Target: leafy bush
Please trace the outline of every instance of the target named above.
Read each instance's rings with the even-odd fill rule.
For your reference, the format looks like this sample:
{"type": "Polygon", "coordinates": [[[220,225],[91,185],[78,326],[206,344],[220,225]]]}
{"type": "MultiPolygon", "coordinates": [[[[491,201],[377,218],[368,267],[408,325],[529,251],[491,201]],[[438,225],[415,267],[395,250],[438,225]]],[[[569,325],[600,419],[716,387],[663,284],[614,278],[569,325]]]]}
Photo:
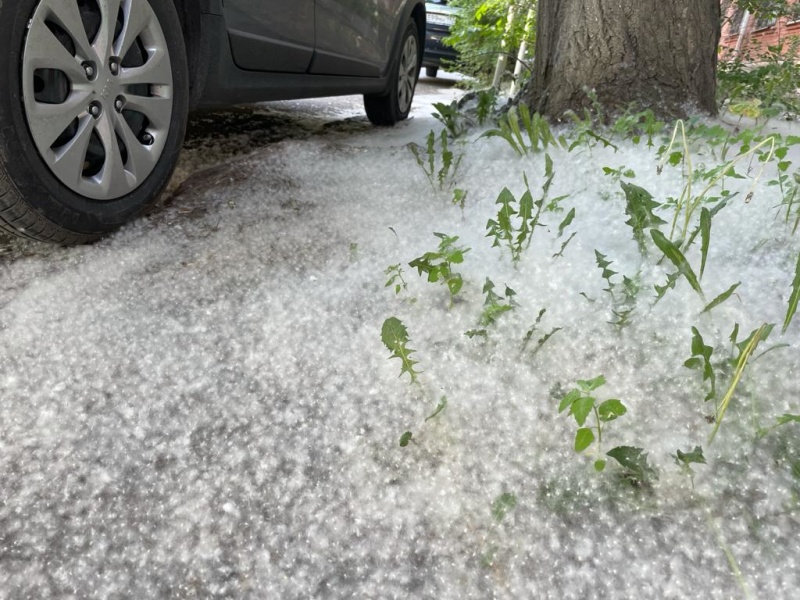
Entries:
{"type": "MultiPolygon", "coordinates": [[[[511,0],[451,0],[450,5],[461,8],[447,42],[460,52],[457,67],[460,72],[475,78],[481,83],[488,83],[492,78],[497,60],[501,50],[507,52],[515,57],[524,38],[525,21],[528,10],[535,7],[535,0],[527,0],[515,2],[511,0]],[[516,18],[508,39],[507,48],[502,49],[502,42],[507,23],[508,11],[511,4],[516,4],[516,18]]],[[[536,27],[532,27],[528,40],[529,48],[532,52],[536,27]]],[[[509,58],[507,69],[513,73],[516,60],[509,58]]]]}
{"type": "Polygon", "coordinates": [[[755,118],[762,116],[776,116],[782,114],[800,115],[800,97],[797,92],[800,87],[800,65],[796,64],[800,57],[800,39],[791,37],[787,44],[785,40],[774,46],[768,46],[765,52],[760,52],[758,47],[734,60],[720,63],[718,70],[718,99],[721,106],[727,106],[731,112],[755,118]]]}

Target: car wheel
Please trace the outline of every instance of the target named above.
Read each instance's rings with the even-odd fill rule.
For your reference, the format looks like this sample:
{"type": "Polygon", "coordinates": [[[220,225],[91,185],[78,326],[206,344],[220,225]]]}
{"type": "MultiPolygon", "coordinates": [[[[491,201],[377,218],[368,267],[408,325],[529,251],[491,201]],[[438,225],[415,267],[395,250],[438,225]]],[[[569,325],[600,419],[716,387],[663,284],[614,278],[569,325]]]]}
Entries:
{"type": "Polygon", "coordinates": [[[139,215],[156,201],[176,165],[186,126],[188,91],[186,55],[180,22],[172,0],[111,1],[107,0],[0,0],[0,67],[0,230],[39,240],[67,244],[92,241],[139,215]]]}
{"type": "Polygon", "coordinates": [[[409,114],[420,69],[420,47],[418,33],[415,23],[410,19],[405,29],[399,51],[394,61],[388,92],[377,95],[365,95],[364,102],[366,112],[369,119],[373,124],[383,126],[391,126],[402,120],[406,119],[409,114]]]}
{"type": "Polygon", "coordinates": [[[436,78],[438,73],[438,68],[436,67],[427,67],[426,70],[426,76],[432,78],[436,78]]]}

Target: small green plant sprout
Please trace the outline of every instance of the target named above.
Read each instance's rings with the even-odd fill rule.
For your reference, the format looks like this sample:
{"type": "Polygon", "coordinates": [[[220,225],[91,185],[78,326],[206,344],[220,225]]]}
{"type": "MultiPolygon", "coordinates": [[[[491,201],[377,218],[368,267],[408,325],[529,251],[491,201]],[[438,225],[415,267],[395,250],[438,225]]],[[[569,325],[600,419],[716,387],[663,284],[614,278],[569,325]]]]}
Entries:
{"type": "Polygon", "coordinates": [[[444,190],[451,187],[455,184],[455,175],[463,157],[461,153],[457,158],[448,145],[448,133],[443,129],[438,138],[434,131],[430,132],[427,137],[425,149],[414,143],[409,144],[409,148],[418,164],[422,169],[434,190],[444,190]],[[439,142],[440,151],[436,151],[437,138],[439,142]],[[441,159],[437,160],[440,154],[441,159]],[[441,166],[437,166],[440,161],[441,166]]]}
{"type": "MultiPolygon", "coordinates": [[[[546,312],[546,308],[542,308],[539,313],[533,325],[528,330],[524,336],[520,354],[524,353],[531,341],[543,317],[546,312]]],[[[537,354],[548,340],[556,333],[563,329],[560,327],[555,327],[548,333],[539,338],[531,354],[532,357],[537,354]]]]}
{"type": "Polygon", "coordinates": [[[508,514],[514,511],[517,505],[517,499],[515,494],[510,492],[505,492],[496,497],[492,503],[491,512],[493,519],[498,523],[502,522],[508,514]]]}
{"type": "Polygon", "coordinates": [[[579,428],[576,433],[574,441],[574,448],[576,452],[583,452],[587,449],[596,441],[595,452],[596,459],[594,465],[595,470],[603,471],[607,462],[601,458],[602,436],[605,424],[627,413],[625,405],[619,399],[610,399],[599,403],[591,394],[595,390],[604,385],[607,380],[601,375],[590,380],[577,380],[578,387],[573,389],[564,396],[559,406],[559,414],[567,410],[569,415],[573,416],[579,428]],[[587,419],[593,412],[595,419],[594,427],[586,426],[587,419]]]}
{"type": "MultiPolygon", "coordinates": [[[[446,407],[448,402],[446,396],[442,396],[437,406],[432,414],[425,418],[426,423],[439,415],[446,407]]],[[[401,435],[399,445],[402,447],[407,447],[409,443],[414,441],[414,435],[412,431],[406,431],[401,435]]]]}
{"type": "Polygon", "coordinates": [[[692,469],[691,464],[707,464],[703,452],[702,447],[696,445],[693,451],[685,453],[678,449],[675,455],[671,455],[675,462],[681,469],[682,473],[690,478],[692,487],[694,490],[694,481],[695,471],[692,469]]]}
{"type": "Polygon", "coordinates": [[[771,426],[763,428],[759,428],[757,435],[758,438],[762,438],[774,430],[784,425],[792,423],[800,423],[800,415],[789,414],[788,413],[776,418],[776,422],[771,426]]]}
{"type": "MultiPolygon", "coordinates": [[[[650,229],[652,239],[667,259],[678,269],[678,273],[683,276],[694,290],[700,295],[701,299],[705,302],[705,297],[698,278],[687,259],[678,247],[669,240],[657,229],[650,229]]],[[[674,280],[671,285],[674,286],[674,280]]]]}
{"type": "Polygon", "coordinates": [[[739,355],[735,360],[735,364],[732,379],[722,400],[717,407],[714,428],[707,443],[711,444],[715,438],[718,432],[725,414],[729,406],[734,393],[742,377],[744,371],[752,355],[759,343],[766,340],[769,336],[775,325],[764,323],[757,329],[752,332],[743,342],[736,343],[736,335],[738,331],[738,323],[731,337],[734,344],[739,351],[739,355]]]}
{"type": "MultiPolygon", "coordinates": [[[[549,146],[558,144],[554,136],[546,119],[537,113],[531,114],[527,106],[522,103],[517,106],[512,106],[503,117],[498,120],[498,128],[487,131],[482,137],[499,137],[505,140],[519,156],[523,156],[533,152],[538,152],[540,147],[546,150],[549,146]]],[[[558,142],[562,147],[566,148],[566,140],[562,137],[558,142]]]]}
{"type": "Polygon", "coordinates": [[[407,329],[403,323],[395,317],[389,317],[384,321],[381,332],[381,340],[390,352],[390,359],[395,358],[401,360],[401,369],[400,376],[407,372],[412,383],[416,383],[420,372],[416,370],[415,366],[418,362],[410,357],[415,351],[408,346],[409,338],[407,329]]]}
{"type": "Polygon", "coordinates": [[[623,177],[629,179],[637,177],[635,173],[632,169],[627,168],[623,165],[618,168],[604,167],[603,166],[602,170],[605,175],[611,178],[611,180],[615,182],[619,182],[623,177]]]}
{"type": "MultiPolygon", "coordinates": [[[[504,188],[499,195],[496,203],[499,207],[496,218],[489,220],[486,225],[487,233],[486,237],[494,238],[493,247],[508,247],[514,264],[518,263],[522,254],[530,245],[535,228],[540,225],[540,216],[554,178],[553,163],[549,155],[545,155],[545,182],[542,187],[542,196],[535,201],[531,192],[527,175],[523,175],[526,191],[518,200],[508,188],[504,188]]],[[[556,205],[564,196],[551,200],[556,205]]]]}
{"type": "Polygon", "coordinates": [[[399,295],[401,291],[407,290],[407,283],[403,276],[403,270],[400,263],[393,265],[391,265],[383,272],[390,277],[386,282],[385,287],[389,287],[394,286],[395,295],[399,295]]]}
{"type": "Polygon", "coordinates": [[[658,479],[658,473],[648,462],[647,455],[642,448],[627,446],[617,446],[605,454],[618,462],[624,468],[623,477],[627,480],[635,487],[639,487],[650,485],[653,481],[658,479]]]}
{"type": "Polygon", "coordinates": [[[800,298],[800,254],[799,252],[792,285],[792,292],[789,299],[787,312],[784,321],[782,328],[782,334],[786,332],[796,312],[800,298]]]}
{"type": "Polygon", "coordinates": [[[701,370],[703,373],[703,381],[710,381],[710,390],[704,399],[706,402],[716,398],[716,375],[711,360],[714,348],[705,344],[702,336],[696,327],[692,327],[692,335],[691,348],[692,356],[684,362],[684,367],[695,370],[701,370]]]}
{"type": "Polygon", "coordinates": [[[502,314],[516,308],[517,304],[514,299],[516,292],[506,284],[504,293],[502,297],[494,291],[495,285],[487,276],[482,292],[486,295],[483,309],[479,320],[479,324],[484,327],[493,325],[502,314]]]}
{"type": "Polygon", "coordinates": [[[626,202],[625,214],[630,218],[625,222],[632,230],[634,239],[637,243],[641,255],[647,255],[645,230],[657,228],[666,222],[653,212],[660,205],[653,200],[653,196],[645,189],[637,185],[619,181],[625,196],[626,202]]]}
{"type": "Polygon", "coordinates": [[[419,276],[426,275],[429,282],[441,282],[447,286],[451,299],[456,296],[463,286],[463,281],[461,275],[452,271],[453,265],[463,263],[464,256],[470,249],[457,246],[458,236],[451,236],[441,233],[434,233],[435,236],[441,240],[437,250],[426,253],[410,262],[409,267],[418,269],[419,276]]]}
{"type": "Polygon", "coordinates": [[[435,118],[444,125],[445,129],[449,135],[451,139],[455,140],[467,132],[467,124],[458,106],[457,100],[449,104],[439,103],[434,103],[433,106],[436,112],[432,113],[435,118]]]}
{"type": "Polygon", "coordinates": [[[468,191],[460,188],[457,188],[453,190],[452,204],[460,207],[463,212],[466,203],[466,199],[468,195],[468,191]]]}

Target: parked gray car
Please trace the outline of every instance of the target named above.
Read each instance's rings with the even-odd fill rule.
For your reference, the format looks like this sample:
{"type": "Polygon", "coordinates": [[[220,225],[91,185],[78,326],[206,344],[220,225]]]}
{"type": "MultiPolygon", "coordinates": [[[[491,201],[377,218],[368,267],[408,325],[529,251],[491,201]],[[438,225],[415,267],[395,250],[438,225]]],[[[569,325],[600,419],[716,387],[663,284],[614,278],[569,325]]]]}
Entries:
{"type": "Polygon", "coordinates": [[[421,66],[426,17],[423,0],[63,0],[0,0],[0,115],[0,230],[30,238],[64,244],[89,242],[131,220],[152,205],[169,180],[182,145],[188,111],[196,107],[330,95],[363,94],[367,117],[376,125],[392,125],[408,116],[421,66]]]}

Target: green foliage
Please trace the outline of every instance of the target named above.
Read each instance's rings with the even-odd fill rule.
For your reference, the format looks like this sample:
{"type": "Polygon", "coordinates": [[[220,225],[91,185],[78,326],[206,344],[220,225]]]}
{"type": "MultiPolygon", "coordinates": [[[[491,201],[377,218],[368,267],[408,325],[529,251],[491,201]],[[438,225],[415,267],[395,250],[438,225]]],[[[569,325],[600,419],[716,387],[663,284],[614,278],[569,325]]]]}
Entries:
{"type": "Polygon", "coordinates": [[[406,431],[401,435],[399,445],[402,447],[407,447],[412,440],[413,438],[413,433],[410,431],[406,431]]]}
{"type": "Polygon", "coordinates": [[[697,277],[688,261],[678,247],[667,239],[658,229],[650,229],[651,236],[657,247],[661,250],[665,257],[677,267],[680,274],[684,276],[694,290],[702,297],[704,297],[703,291],[700,285],[697,277]]]}
{"type": "Polygon", "coordinates": [[[448,236],[442,233],[434,233],[435,236],[441,240],[437,250],[426,253],[410,262],[409,267],[417,269],[420,276],[425,274],[429,282],[441,282],[446,285],[452,299],[461,290],[463,283],[461,275],[452,271],[453,265],[462,263],[465,255],[470,249],[457,246],[458,236],[448,236]]]}
{"type": "Polygon", "coordinates": [[[701,313],[705,313],[710,311],[717,306],[718,306],[728,299],[735,291],[742,282],[737,282],[706,305],[701,313]]]}
{"type": "Polygon", "coordinates": [[[716,375],[711,361],[711,357],[713,353],[713,347],[706,345],[701,334],[696,327],[692,327],[692,335],[691,348],[692,356],[683,363],[686,368],[703,371],[703,381],[710,381],[710,392],[705,396],[705,401],[713,400],[716,396],[716,375]]]}
{"type": "Polygon", "coordinates": [[[499,118],[497,122],[498,127],[485,132],[481,137],[499,137],[505,140],[518,155],[522,156],[539,151],[540,145],[543,150],[558,143],[563,147],[567,147],[566,140],[562,139],[557,142],[550,128],[548,121],[538,113],[531,114],[528,108],[524,103],[510,107],[506,114],[499,118]]]}
{"type": "Polygon", "coordinates": [[[505,288],[504,296],[501,296],[494,291],[495,286],[493,282],[487,277],[482,291],[486,296],[483,309],[479,320],[479,324],[484,327],[494,324],[500,316],[506,312],[513,310],[517,305],[514,299],[516,292],[506,285],[505,288]]]}
{"type": "Polygon", "coordinates": [[[756,119],[760,117],[773,117],[785,113],[795,115],[800,114],[800,98],[797,94],[797,90],[800,86],[800,68],[798,64],[800,41],[791,38],[765,48],[757,47],[732,61],[721,60],[718,66],[717,77],[718,81],[717,96],[720,106],[726,106],[731,113],[756,119]]]}
{"type": "Polygon", "coordinates": [[[384,321],[381,332],[381,340],[390,352],[390,358],[398,358],[401,362],[401,370],[400,377],[404,373],[408,373],[412,383],[417,381],[419,373],[414,366],[419,363],[410,356],[416,351],[408,347],[409,339],[407,329],[403,323],[395,317],[390,317],[384,321]]]}
{"type": "Polygon", "coordinates": [[[460,165],[463,154],[456,156],[449,146],[447,130],[442,130],[438,138],[433,130],[426,137],[426,144],[425,149],[414,143],[409,144],[409,148],[418,164],[422,169],[433,188],[440,190],[453,187],[455,175],[460,165]]]}
{"type": "Polygon", "coordinates": [[[403,277],[403,270],[400,263],[393,265],[391,265],[383,272],[390,277],[386,282],[385,287],[395,286],[394,287],[395,294],[400,294],[401,291],[407,290],[407,283],[403,277]]]}
{"type": "MultiPolygon", "coordinates": [[[[530,245],[535,228],[539,225],[540,216],[554,178],[553,165],[550,155],[545,155],[545,182],[542,187],[542,196],[534,201],[530,188],[527,176],[523,175],[526,191],[518,200],[508,188],[504,188],[499,195],[496,203],[499,207],[496,218],[487,221],[487,237],[494,238],[492,247],[499,247],[506,246],[510,250],[512,262],[516,264],[520,259],[522,254],[530,245]]],[[[559,197],[550,201],[549,206],[555,206],[564,197],[559,197]]]]}
{"type": "Polygon", "coordinates": [[[789,304],[782,328],[782,333],[785,333],[795,314],[800,300],[800,254],[798,254],[798,258],[795,270],[794,278],[792,284],[792,292],[790,296],[788,304],[789,304]]]}
{"type": "Polygon", "coordinates": [[[561,413],[568,410],[567,414],[573,416],[579,428],[576,432],[573,445],[576,452],[584,452],[597,440],[595,455],[598,457],[594,464],[596,471],[602,471],[605,467],[605,461],[600,458],[603,432],[606,423],[613,421],[627,413],[627,408],[619,399],[611,399],[599,402],[591,393],[606,383],[605,378],[601,375],[589,380],[577,380],[577,387],[568,392],[561,400],[558,411],[561,413]],[[595,417],[595,427],[585,425],[588,418],[593,413],[595,417]]]}
{"type": "Polygon", "coordinates": [[[625,470],[623,476],[631,482],[634,486],[638,487],[649,484],[654,480],[658,480],[658,475],[655,469],[648,464],[647,455],[642,448],[627,446],[619,446],[605,453],[618,462],[625,470]]]}
{"type": "MultiPolygon", "coordinates": [[[[525,15],[529,7],[535,6],[535,0],[451,0],[449,4],[461,9],[451,30],[451,35],[445,41],[457,50],[459,55],[456,65],[458,71],[476,79],[481,83],[485,84],[491,81],[499,53],[504,52],[516,56],[519,47],[525,37],[525,15]],[[507,39],[507,46],[503,48],[502,43],[507,23],[508,9],[511,4],[517,5],[517,17],[507,39]]],[[[532,49],[535,36],[534,26],[527,37],[528,47],[532,49]]],[[[508,70],[514,72],[515,60],[508,60],[508,70]]]]}
{"type": "Polygon", "coordinates": [[[517,499],[515,494],[507,492],[498,496],[492,503],[491,513],[494,520],[499,523],[511,512],[517,507],[517,499]]]}
{"type": "Polygon", "coordinates": [[[637,185],[620,181],[626,200],[625,214],[630,218],[625,223],[632,229],[634,238],[642,255],[647,255],[645,229],[655,228],[666,222],[655,214],[654,210],[658,208],[659,204],[653,200],[653,196],[645,189],[637,185]]]}

